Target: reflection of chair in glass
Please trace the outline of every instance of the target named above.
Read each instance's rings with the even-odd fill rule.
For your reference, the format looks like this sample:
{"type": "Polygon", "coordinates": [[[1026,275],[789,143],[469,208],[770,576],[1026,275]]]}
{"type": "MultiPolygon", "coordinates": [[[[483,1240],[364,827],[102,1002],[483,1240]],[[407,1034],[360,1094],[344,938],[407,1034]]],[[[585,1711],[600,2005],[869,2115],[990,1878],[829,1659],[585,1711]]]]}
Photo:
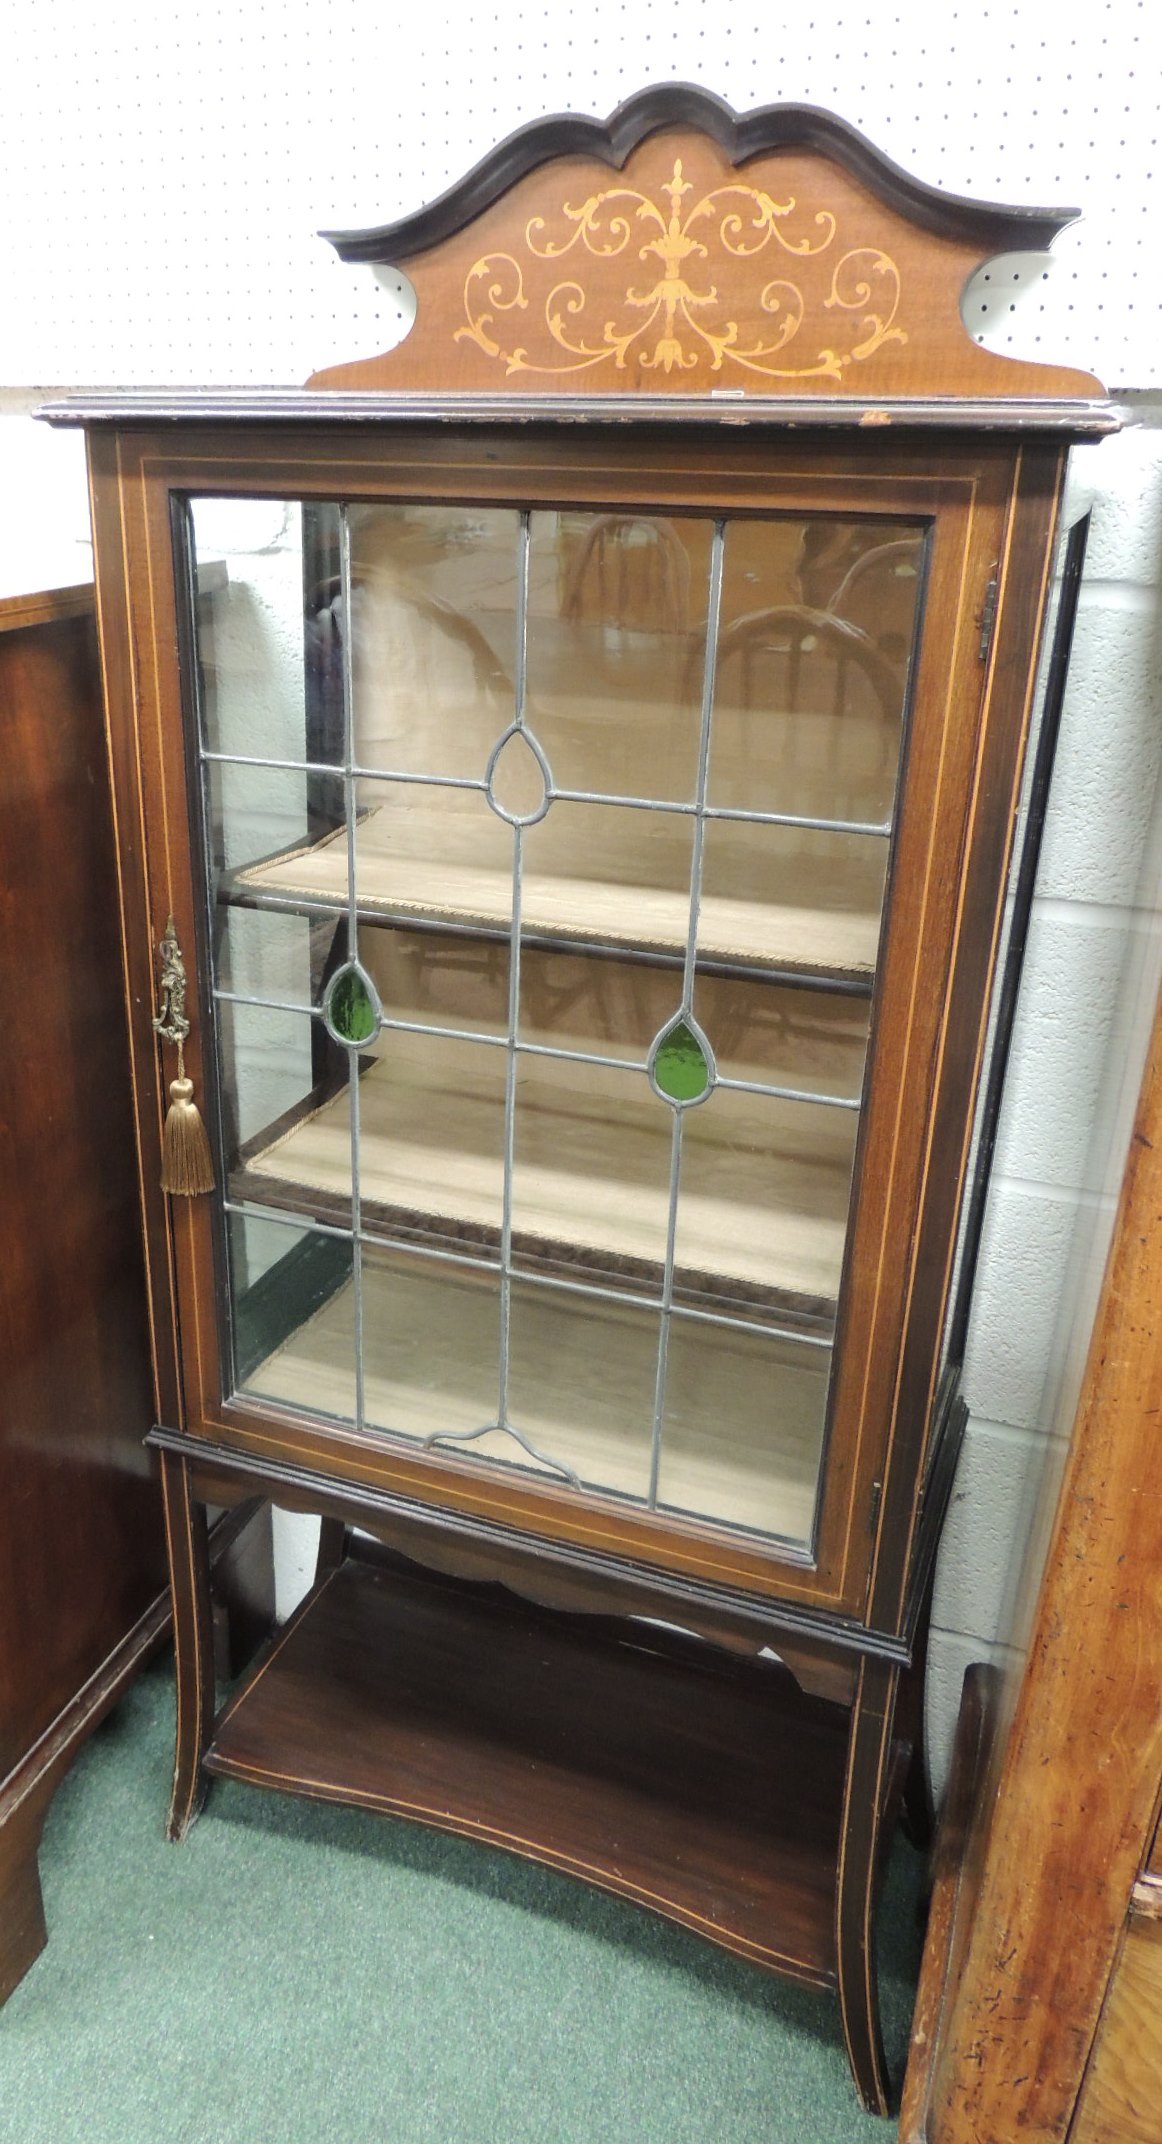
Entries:
{"type": "Polygon", "coordinates": [[[570,622],[600,625],[623,632],[676,633],[686,630],[688,620],[690,563],[687,551],[670,522],[657,517],[606,515],[594,518],[567,575],[561,606],[563,617],[570,622]]]}
{"type": "Polygon", "coordinates": [[[822,774],[841,783],[845,794],[888,774],[894,766],[902,695],[900,672],[860,627],[828,612],[789,604],[756,611],[733,621],[720,633],[716,671],[716,721],[728,729],[731,787],[748,784],[759,765],[785,783],[786,809],[796,811],[796,796],[822,774]],[[750,717],[771,718],[757,730],[750,717]]]}
{"type": "Polygon", "coordinates": [[[899,673],[862,628],[829,612],[787,605],[747,614],[723,629],[718,642],[717,672],[720,688],[731,663],[736,663],[743,704],[750,706],[762,688],[763,673],[773,665],[784,672],[786,710],[842,714],[850,701],[849,671],[865,678],[882,712],[891,719],[898,715],[900,700],[899,673]],[[829,708],[812,702],[824,697],[805,676],[805,658],[811,658],[810,667],[821,680],[827,668],[833,669],[829,708]]]}
{"type": "Polygon", "coordinates": [[[912,537],[880,544],[855,559],[825,606],[828,611],[865,631],[883,655],[902,668],[906,664],[913,633],[920,538],[912,537]]]}

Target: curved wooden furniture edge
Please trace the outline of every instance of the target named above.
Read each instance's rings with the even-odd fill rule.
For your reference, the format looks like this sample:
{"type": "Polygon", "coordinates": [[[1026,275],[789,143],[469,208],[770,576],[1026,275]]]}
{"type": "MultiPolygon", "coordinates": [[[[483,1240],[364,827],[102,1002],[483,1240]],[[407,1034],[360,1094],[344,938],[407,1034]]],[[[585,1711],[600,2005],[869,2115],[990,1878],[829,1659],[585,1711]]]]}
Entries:
{"type": "Polygon", "coordinates": [[[1002,1677],[997,1667],[975,1662],[966,1671],[950,1766],[948,1788],[931,1864],[931,1896],[926,1937],[901,2105],[900,2144],[927,2144],[926,2116],[933,2075],[933,2061],[946,2000],[954,1981],[954,1946],[958,1898],[972,1814],[987,1767],[995,1733],[1002,1677]]]}
{"type": "Polygon", "coordinates": [[[635,147],[662,128],[692,127],[712,138],[736,166],[775,148],[811,149],[828,156],[910,220],[934,233],[980,243],[991,250],[1041,249],[1081,213],[1075,208],[1007,207],[947,193],[905,171],[848,122],[823,108],[797,102],[764,105],[741,115],[717,95],[698,85],[675,82],[650,85],[620,104],[606,120],[569,112],[530,122],[504,139],[452,186],[414,214],[369,229],[320,231],[344,261],[394,264],[436,245],[465,227],[520,180],[561,156],[584,155],[620,171],[635,147]]]}
{"type": "MultiPolygon", "coordinates": [[[[158,1592],[134,1624],[0,1784],[0,2004],[5,2002],[46,1944],[47,1937],[38,1867],[42,1830],[53,1797],[84,1743],[114,1708],[138,1672],[167,1639],[171,1623],[171,1595],[168,1587],[158,1592]]],[[[223,1515],[213,1529],[210,1554],[215,1568],[228,1558],[259,1513],[252,1499],[223,1515]]]]}
{"type": "Polygon", "coordinates": [[[170,1596],[168,1587],[156,1596],[142,1615],[0,1785],[0,2002],[5,2001],[43,1948],[47,1939],[37,1861],[43,1826],[52,1797],[81,1746],[112,1709],[142,1665],[166,1638],[170,1622],[170,1596]]]}

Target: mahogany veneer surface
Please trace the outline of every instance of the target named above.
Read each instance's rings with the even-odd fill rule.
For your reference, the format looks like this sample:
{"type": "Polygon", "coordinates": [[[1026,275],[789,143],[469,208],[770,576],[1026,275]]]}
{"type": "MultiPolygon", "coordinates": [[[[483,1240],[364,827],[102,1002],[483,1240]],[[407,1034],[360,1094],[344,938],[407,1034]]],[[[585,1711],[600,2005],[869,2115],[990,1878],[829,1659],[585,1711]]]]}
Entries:
{"type": "Polygon", "coordinates": [[[527,1606],[492,1588],[424,1575],[401,1562],[381,1567],[348,1560],[313,1593],[219,1722],[205,1761],[209,1771],[413,1818],[549,1863],[678,1920],[755,1961],[822,1985],[835,1981],[834,1895],[847,1725],[844,1709],[803,1697],[778,1662],[735,1660],[669,1632],[603,1618],[579,1618],[527,1606]]]}

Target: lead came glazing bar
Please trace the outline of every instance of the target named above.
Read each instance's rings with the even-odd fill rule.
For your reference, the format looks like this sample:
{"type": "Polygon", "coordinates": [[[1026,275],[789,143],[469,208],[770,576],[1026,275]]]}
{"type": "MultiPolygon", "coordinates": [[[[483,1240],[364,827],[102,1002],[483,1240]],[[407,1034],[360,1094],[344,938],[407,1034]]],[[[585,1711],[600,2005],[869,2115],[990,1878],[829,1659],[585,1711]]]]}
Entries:
{"type": "MultiPolygon", "coordinates": [[[[715,522],[711,549],[703,684],[688,927],[679,1018],[693,1022],[692,1002],[700,907],[703,836],[723,571],[724,523],[720,518],[715,522]]],[[[672,1123],[667,1232],[655,1390],[648,1500],[650,1508],[656,1507],[665,1398],[670,1318],[674,1279],[674,1259],[680,1176],[683,1109],[674,1107],[672,1123]]]]}
{"type": "MultiPolygon", "coordinates": [[[[344,746],[344,793],[347,851],[347,960],[357,960],[356,806],[354,780],[354,715],[350,530],[347,506],[340,508],[341,639],[344,746]]],[[[365,1426],[364,1390],[363,1301],[361,1243],[359,1046],[347,1043],[351,1149],[352,1277],[355,1368],[355,1409],[357,1430],[365,1426]]]]}
{"type": "MultiPolygon", "coordinates": [[[[507,1047],[504,1116],[500,1307],[498,1422],[503,1427],[508,1427],[509,1351],[511,1317],[512,1194],[516,1093],[516,1043],[519,1020],[522,870],[524,829],[519,823],[512,824],[513,858],[510,934],[507,1047]]],[[[527,509],[520,516],[517,544],[517,566],[513,725],[518,734],[523,730],[527,640],[527,620],[530,519],[527,509]]]]}
{"type": "MultiPolygon", "coordinates": [[[[713,1084],[724,1089],[793,1102],[858,1110],[860,1098],[791,1087],[784,1084],[741,1080],[715,1071],[713,1084]]],[[[517,1040],[514,1045],[516,1054],[582,1064],[629,1072],[645,1072],[648,1068],[647,1060],[565,1048],[561,1046],[517,1040]]],[[[391,1031],[429,1036],[434,1039],[469,1042],[487,1047],[509,1048],[508,1037],[484,1031],[402,1019],[381,1013],[378,1026],[391,1031]]],[[[320,1008],[285,1000],[216,988],[213,993],[216,1002],[244,1004],[258,1009],[300,1014],[307,1018],[320,1018],[320,1008]]]]}
{"type": "MultiPolygon", "coordinates": [[[[498,1401],[496,1427],[508,1434],[536,1461],[548,1467],[578,1490],[581,1481],[570,1467],[539,1448],[509,1422],[509,1360],[512,1282],[512,1189],[516,1095],[517,1035],[519,1016],[523,842],[525,824],[544,816],[552,796],[551,774],[538,743],[535,754],[545,775],[545,793],[539,808],[527,821],[500,807],[494,793],[492,776],[499,753],[494,749],[484,790],[494,811],[511,826],[513,848],[505,1091],[499,1321],[498,1401]]],[[[524,735],[530,517],[525,509],[519,519],[517,550],[513,734],[524,735]]],[[[470,1443],[488,1434],[491,1424],[472,1431],[434,1432],[424,1443],[470,1443]]]]}
{"type": "MultiPolygon", "coordinates": [[[[601,807],[623,807],[676,816],[785,827],[796,829],[885,839],[891,832],[891,822],[852,820],[706,804],[701,808],[687,801],[643,797],[619,793],[551,787],[553,801],[601,807]]],[[[424,773],[413,770],[382,769],[352,761],[350,772],[356,780],[487,794],[488,784],[485,778],[424,773]]],[[[343,767],[315,761],[203,750],[201,756],[206,763],[336,777],[345,771],[343,767]]]]}

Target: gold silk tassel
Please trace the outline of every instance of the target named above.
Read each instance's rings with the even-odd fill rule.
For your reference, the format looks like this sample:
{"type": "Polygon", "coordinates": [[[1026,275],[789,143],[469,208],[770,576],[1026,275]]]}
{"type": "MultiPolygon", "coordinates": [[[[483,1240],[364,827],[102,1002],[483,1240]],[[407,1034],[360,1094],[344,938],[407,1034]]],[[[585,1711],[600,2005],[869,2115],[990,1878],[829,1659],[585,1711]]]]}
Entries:
{"type": "Polygon", "coordinates": [[[193,1096],[193,1083],[185,1074],[182,1047],[178,1045],[178,1075],[169,1086],[170,1104],[164,1123],[161,1180],[162,1189],[171,1195],[192,1197],[214,1189],[213,1164],[205,1126],[193,1096]]]}
{"type": "Polygon", "coordinates": [[[178,1054],[177,1076],[169,1085],[170,1104],[163,1128],[161,1188],[171,1195],[191,1198],[214,1189],[213,1161],[205,1126],[194,1099],[193,1083],[185,1074],[184,1045],[191,1026],[185,1008],[186,974],[172,915],[160,945],[161,967],[161,1006],[152,1026],[161,1039],[176,1046],[178,1054]]]}

